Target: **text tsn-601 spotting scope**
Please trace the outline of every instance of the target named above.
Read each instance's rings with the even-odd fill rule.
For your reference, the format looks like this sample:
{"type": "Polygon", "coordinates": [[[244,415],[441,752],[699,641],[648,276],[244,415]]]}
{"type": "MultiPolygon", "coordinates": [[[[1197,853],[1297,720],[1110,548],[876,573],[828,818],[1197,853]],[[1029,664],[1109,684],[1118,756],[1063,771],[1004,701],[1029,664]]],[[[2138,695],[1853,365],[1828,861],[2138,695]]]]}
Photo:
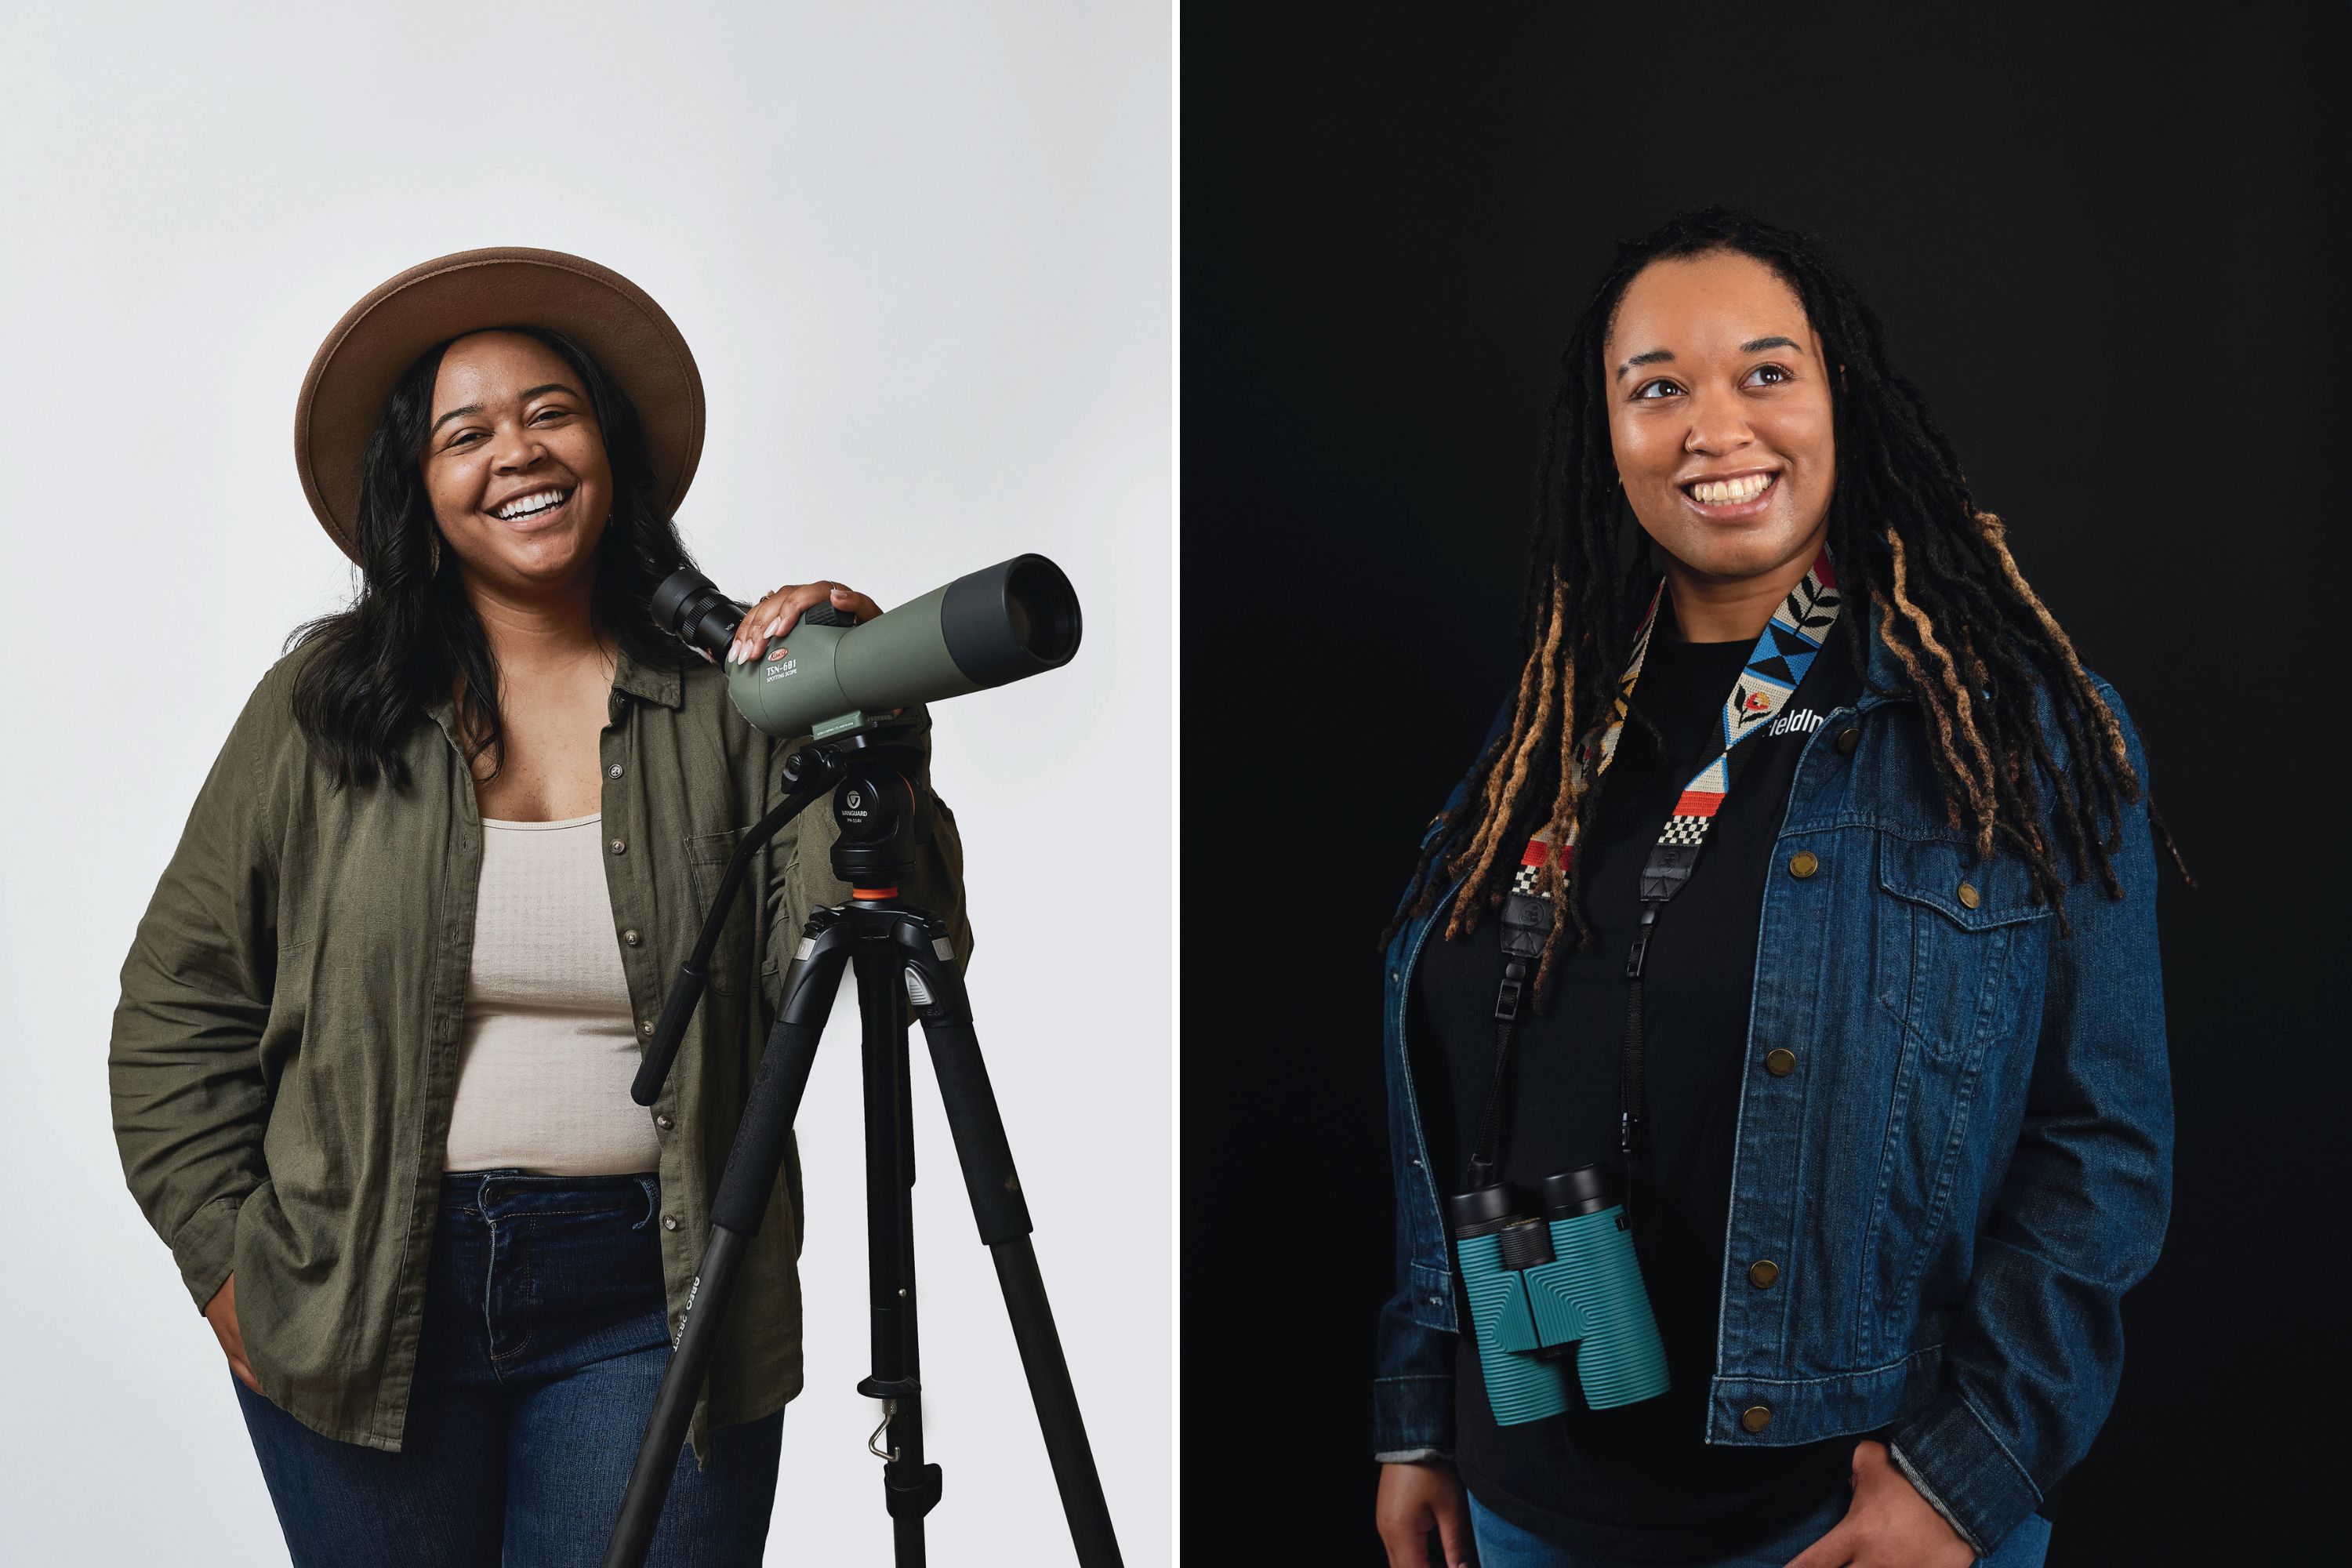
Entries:
{"type": "MultiPolygon", "coordinates": [[[[829,792],[839,833],[830,855],[835,874],[853,888],[851,901],[809,917],[715,1195],[708,1239],[603,1562],[605,1568],[642,1568],[655,1532],[743,1256],[758,1232],[790,1147],[798,1108],[845,970],[856,974],[865,1094],[872,1373],[858,1391],[883,1403],[885,1498],[899,1568],[925,1562],[923,1519],[941,1496],[940,1467],[924,1462],[911,1199],[913,1163],[907,1015],[922,1025],[973,1213],[994,1262],[1079,1563],[1086,1568],[1117,1568],[1121,1559],[1030,1237],[1031,1221],[979,1047],[946,921],[898,900],[898,886],[931,837],[931,799],[922,784],[925,702],[1009,682],[1066,664],[1080,641],[1079,606],[1066,577],[1046,558],[1029,553],[967,575],[863,626],[826,605],[807,612],[753,664],[730,668],[730,695],[750,722],[773,736],[813,738],[783,763],[784,800],[740,837],[690,955],[669,992],[631,1092],[639,1105],[655,1104],[707,980],[709,964],[752,858],[803,809],[829,792]]],[[[722,662],[745,611],[694,571],[679,571],[656,589],[651,609],[664,627],[722,662]]]]}

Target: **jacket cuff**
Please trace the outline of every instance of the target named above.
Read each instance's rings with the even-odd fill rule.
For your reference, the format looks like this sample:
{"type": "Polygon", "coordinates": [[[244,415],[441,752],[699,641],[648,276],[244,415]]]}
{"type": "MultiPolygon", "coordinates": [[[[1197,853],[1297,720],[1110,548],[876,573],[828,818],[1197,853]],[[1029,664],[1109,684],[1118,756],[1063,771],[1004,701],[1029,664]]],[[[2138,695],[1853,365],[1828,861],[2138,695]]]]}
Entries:
{"type": "Polygon", "coordinates": [[[1961,1394],[1945,1390],[1888,1429],[1889,1454],[1902,1473],[1979,1556],[1990,1556],[2011,1530],[2037,1509],[2042,1492],[1961,1394]]]}
{"type": "Polygon", "coordinates": [[[200,1314],[232,1273],[236,1226],[243,1194],[216,1198],[199,1207],[172,1239],[172,1253],[200,1314]]]}
{"type": "Polygon", "coordinates": [[[1450,1456],[1453,1447],[1453,1378],[1448,1375],[1412,1375],[1375,1378],[1374,1383],[1373,1453],[1383,1462],[1394,1462],[1397,1456],[1425,1458],[1450,1456]]]}

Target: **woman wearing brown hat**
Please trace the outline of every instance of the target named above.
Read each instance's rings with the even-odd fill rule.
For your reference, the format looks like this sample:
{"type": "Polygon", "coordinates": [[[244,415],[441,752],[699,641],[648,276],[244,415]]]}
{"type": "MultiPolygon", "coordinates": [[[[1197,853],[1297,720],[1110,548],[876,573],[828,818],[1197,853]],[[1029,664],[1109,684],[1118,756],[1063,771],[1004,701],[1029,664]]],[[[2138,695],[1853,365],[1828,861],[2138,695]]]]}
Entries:
{"type": "MultiPolygon", "coordinates": [[[[438,258],[394,278],[355,306],[320,348],[297,407],[297,460],[312,508],[363,577],[352,606],[299,629],[233,725],[125,961],[110,1059],[115,1125],[129,1184],[218,1337],[296,1563],[579,1563],[601,1552],[696,1268],[712,1194],[805,916],[849,896],[829,869],[830,815],[806,812],[752,864],[668,1085],[649,1111],[628,1097],[639,1053],[741,830],[778,801],[786,744],[751,728],[727,701],[722,672],[656,628],[645,608],[655,584],[689,562],[672,521],[699,457],[703,399],[692,355],[660,307],[617,273],[558,252],[498,248],[438,258]]],[[[791,1160],[745,1265],[651,1556],[656,1563],[759,1563],[776,1485],[782,1406],[800,1390],[800,1171],[791,1160]]],[[[942,806],[934,845],[904,896],[949,918],[968,959],[956,827],[942,806]]],[[[866,596],[823,581],[779,588],[754,605],[746,631],[780,633],[816,604],[877,615],[866,596]]]]}

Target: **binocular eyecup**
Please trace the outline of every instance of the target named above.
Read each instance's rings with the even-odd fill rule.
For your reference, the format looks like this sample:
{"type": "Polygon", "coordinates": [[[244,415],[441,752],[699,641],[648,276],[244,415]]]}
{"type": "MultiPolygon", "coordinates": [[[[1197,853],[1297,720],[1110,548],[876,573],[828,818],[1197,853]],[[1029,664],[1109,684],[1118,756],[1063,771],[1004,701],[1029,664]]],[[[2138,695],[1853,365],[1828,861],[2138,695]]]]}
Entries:
{"type": "Polygon", "coordinates": [[[1498,1183],[1449,1197],[1447,1205],[1454,1237],[1462,1238],[1488,1234],[1512,1224],[1526,1223],[1536,1216],[1528,1211],[1534,1205],[1546,1219],[1567,1218],[1597,1212],[1622,1203],[1614,1171],[1600,1164],[1587,1164],[1543,1177],[1530,1206],[1528,1190],[1509,1183],[1498,1183]]]}

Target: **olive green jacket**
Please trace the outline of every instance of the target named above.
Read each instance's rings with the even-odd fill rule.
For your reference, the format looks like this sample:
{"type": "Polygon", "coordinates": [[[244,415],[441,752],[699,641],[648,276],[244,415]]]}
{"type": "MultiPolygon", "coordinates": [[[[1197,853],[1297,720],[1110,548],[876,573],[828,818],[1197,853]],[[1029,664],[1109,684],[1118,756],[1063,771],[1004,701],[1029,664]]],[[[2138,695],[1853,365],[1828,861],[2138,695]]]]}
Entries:
{"type": "MultiPolygon", "coordinates": [[[[403,742],[412,784],[335,789],[294,723],[289,700],[300,648],[270,668],[246,705],[204,784],[123,965],[109,1058],[113,1122],[130,1191],[174,1258],[199,1310],[235,1272],[239,1325],[250,1366],[269,1398],[322,1435],[385,1450],[400,1447],[415,1368],[446,1136],[460,1055],[483,841],[472,777],[459,752],[453,706],[445,700],[403,742]]],[[[782,799],[781,765],[795,746],[753,730],[730,703],[719,668],[652,668],[621,653],[600,743],[607,888],[632,1008],[648,1036],[741,832],[782,799]]],[[[660,1147],[664,1268],[674,1333],[706,1238],[710,1201],[782,990],[800,928],[811,910],[848,899],[827,858],[836,829],[821,799],[755,857],[653,1119],[660,1147]]],[[[800,1174],[795,1152],[742,1269],[692,1435],[775,1411],[801,1390],[800,1174]]],[[[928,858],[903,886],[904,899],[947,920],[968,963],[960,837],[943,804],[928,858]]]]}

